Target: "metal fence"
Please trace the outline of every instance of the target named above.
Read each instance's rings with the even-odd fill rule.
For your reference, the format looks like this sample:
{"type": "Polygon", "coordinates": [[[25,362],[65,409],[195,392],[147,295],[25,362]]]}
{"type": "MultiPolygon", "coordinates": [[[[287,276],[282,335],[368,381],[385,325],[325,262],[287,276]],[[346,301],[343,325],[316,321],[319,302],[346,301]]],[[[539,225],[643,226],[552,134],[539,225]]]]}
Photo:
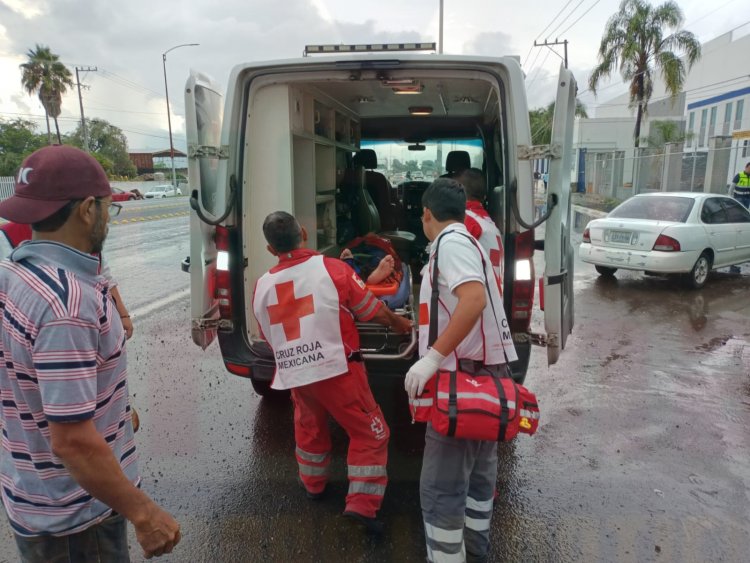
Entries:
{"type": "Polygon", "coordinates": [[[14,177],[0,177],[0,201],[4,200],[13,195],[14,189],[14,177]]]}
{"type": "Polygon", "coordinates": [[[626,151],[621,150],[599,151],[589,150],[582,154],[579,163],[579,174],[578,191],[622,201],[634,194],[657,191],[707,191],[717,193],[726,193],[729,182],[734,174],[742,169],[750,159],[750,146],[731,146],[730,142],[718,138],[716,143],[707,150],[682,150],[682,146],[671,145],[664,148],[642,148],[626,151]]]}

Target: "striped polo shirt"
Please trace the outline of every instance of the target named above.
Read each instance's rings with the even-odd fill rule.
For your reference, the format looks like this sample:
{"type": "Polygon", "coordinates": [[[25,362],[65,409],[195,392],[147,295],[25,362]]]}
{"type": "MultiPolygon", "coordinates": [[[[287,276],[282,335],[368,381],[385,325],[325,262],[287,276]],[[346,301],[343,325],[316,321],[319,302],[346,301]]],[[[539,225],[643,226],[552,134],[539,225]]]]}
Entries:
{"type": "Polygon", "coordinates": [[[112,510],[85,491],[71,476],[51,448],[48,422],[63,423],[92,419],[97,430],[105,439],[128,479],[135,484],[139,483],[136,451],[130,414],[126,376],[125,332],[110,295],[108,281],[98,273],[99,259],[62,244],[45,241],[33,241],[20,246],[0,263],[0,420],[2,424],[2,445],[0,449],[0,483],[3,502],[15,533],[25,536],[71,534],[82,530],[106,518],[112,510]]]}

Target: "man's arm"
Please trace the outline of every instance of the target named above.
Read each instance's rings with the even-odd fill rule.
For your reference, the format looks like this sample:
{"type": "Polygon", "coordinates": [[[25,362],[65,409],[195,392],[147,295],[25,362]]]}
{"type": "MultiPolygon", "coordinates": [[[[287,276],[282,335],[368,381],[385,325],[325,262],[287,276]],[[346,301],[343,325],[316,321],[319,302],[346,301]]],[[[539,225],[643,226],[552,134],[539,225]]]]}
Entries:
{"type": "Polygon", "coordinates": [[[483,283],[478,281],[468,281],[456,287],[452,290],[458,299],[456,307],[445,330],[439,336],[428,353],[412,366],[407,373],[404,384],[406,391],[411,399],[422,393],[426,384],[434,375],[447,355],[453,353],[456,348],[466,337],[478,321],[486,304],[485,287],[483,283]]]}
{"type": "Polygon", "coordinates": [[[456,287],[453,292],[458,300],[456,307],[445,330],[439,336],[432,347],[443,356],[451,354],[470,332],[479,319],[486,305],[486,294],[484,284],[478,281],[470,281],[456,287]]]}
{"type": "Polygon", "coordinates": [[[154,503],[149,497],[128,480],[103,437],[96,429],[92,419],[80,422],[49,422],[52,451],[63,463],[75,481],[88,492],[134,524],[138,541],[142,547],[146,558],[170,553],[180,540],[180,527],[173,517],[154,503]]]}
{"type": "Polygon", "coordinates": [[[403,334],[409,333],[412,328],[413,323],[408,319],[399,315],[397,315],[381,302],[381,305],[375,314],[370,320],[379,324],[392,328],[396,333],[403,334]]]}
{"type": "Polygon", "coordinates": [[[734,191],[736,188],[739,181],[739,174],[736,174],[731,183],[728,190],[728,195],[731,196],[733,195],[734,191]]]}

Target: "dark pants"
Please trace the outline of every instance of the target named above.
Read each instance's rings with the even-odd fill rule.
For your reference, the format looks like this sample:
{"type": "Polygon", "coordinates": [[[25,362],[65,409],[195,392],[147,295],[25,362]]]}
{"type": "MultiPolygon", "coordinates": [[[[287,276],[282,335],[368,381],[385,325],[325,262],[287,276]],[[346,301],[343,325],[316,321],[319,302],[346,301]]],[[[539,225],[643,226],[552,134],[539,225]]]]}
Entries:
{"type": "Polygon", "coordinates": [[[57,537],[51,536],[24,537],[16,535],[15,537],[22,563],[129,563],[130,559],[128,551],[127,532],[125,519],[119,515],[109,517],[100,523],[75,534],[57,537]]]}
{"type": "Polygon", "coordinates": [[[737,201],[741,203],[745,208],[750,209],[750,195],[739,194],[735,194],[734,197],[737,201]]]}

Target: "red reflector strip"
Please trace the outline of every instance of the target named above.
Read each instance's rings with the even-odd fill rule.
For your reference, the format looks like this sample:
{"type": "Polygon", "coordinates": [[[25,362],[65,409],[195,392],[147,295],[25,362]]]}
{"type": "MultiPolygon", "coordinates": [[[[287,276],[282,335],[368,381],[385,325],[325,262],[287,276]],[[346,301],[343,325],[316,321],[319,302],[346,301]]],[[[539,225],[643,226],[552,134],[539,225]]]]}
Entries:
{"type": "Polygon", "coordinates": [[[228,371],[233,374],[245,377],[250,377],[252,372],[251,368],[252,367],[229,362],[225,362],[225,365],[228,371]]]}

